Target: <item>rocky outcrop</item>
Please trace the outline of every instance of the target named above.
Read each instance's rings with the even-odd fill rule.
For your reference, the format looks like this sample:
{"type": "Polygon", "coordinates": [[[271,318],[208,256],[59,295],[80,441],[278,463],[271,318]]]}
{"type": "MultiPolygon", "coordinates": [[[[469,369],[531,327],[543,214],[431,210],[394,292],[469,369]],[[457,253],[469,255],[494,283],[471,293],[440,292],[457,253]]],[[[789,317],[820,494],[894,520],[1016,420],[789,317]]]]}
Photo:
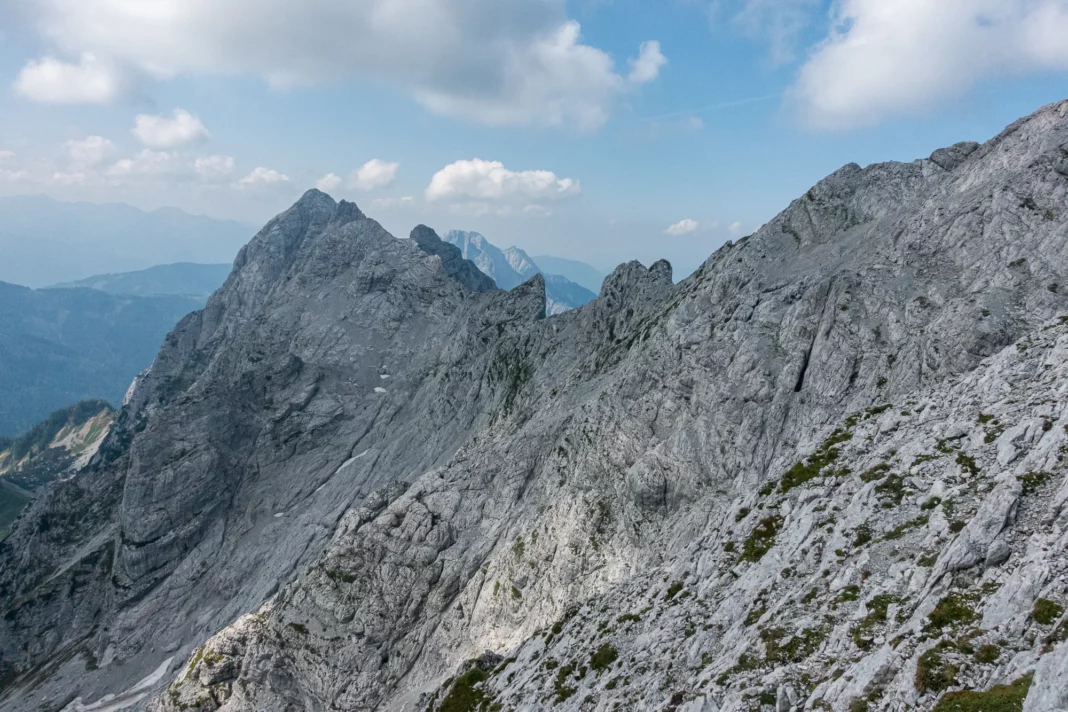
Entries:
{"type": "MultiPolygon", "coordinates": [[[[444,241],[457,248],[461,256],[472,263],[501,289],[511,289],[542,273],[541,268],[522,250],[514,246],[500,250],[479,233],[473,232],[452,230],[444,234],[444,241]]],[[[546,312],[551,315],[559,314],[586,304],[594,299],[595,294],[562,276],[553,274],[544,274],[546,285],[546,312]]]]}
{"type": "Polygon", "coordinates": [[[225,286],[169,338],[95,465],[34,508],[0,552],[0,598],[5,607],[0,653],[13,676],[4,703],[13,709],[121,690],[172,656],[186,662],[153,704],[157,709],[426,709],[454,696],[521,708],[602,708],[624,701],[649,709],[830,706],[933,706],[944,689],[1015,683],[1036,670],[1046,637],[1059,635],[1061,518],[1057,456],[1062,442],[1063,282],[1068,179],[1057,170],[1068,137],[1067,103],[1046,108],[982,146],[907,164],[845,167],[821,182],[755,235],[717,251],[698,271],[675,286],[667,263],[621,265],[586,307],[546,319],[544,281],[537,277],[509,291],[474,292],[456,280],[437,252],[389,236],[354,207],[313,192],[266,227],[243,252],[225,286]],[[74,501],[92,503],[88,527],[40,530],[39,522],[74,511],[74,501]],[[995,599],[994,583],[1047,601],[1035,615],[995,599]],[[999,628],[966,636],[989,612],[999,628]]]}
{"type": "Polygon", "coordinates": [[[481,292],[491,291],[497,288],[492,278],[482,272],[471,262],[464,258],[459,248],[452,244],[442,241],[432,229],[424,225],[418,225],[409,236],[423,251],[441,258],[444,271],[472,291],[481,292]]]}

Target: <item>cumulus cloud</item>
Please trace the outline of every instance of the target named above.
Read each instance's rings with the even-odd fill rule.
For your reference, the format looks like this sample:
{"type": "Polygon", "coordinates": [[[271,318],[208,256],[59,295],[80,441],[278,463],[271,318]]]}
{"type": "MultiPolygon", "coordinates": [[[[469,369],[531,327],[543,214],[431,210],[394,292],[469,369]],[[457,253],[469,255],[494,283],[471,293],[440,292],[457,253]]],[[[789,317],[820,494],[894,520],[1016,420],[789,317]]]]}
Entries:
{"type": "Polygon", "coordinates": [[[659,41],[646,41],[640,46],[639,57],[630,61],[630,72],[627,79],[633,84],[642,84],[650,82],[658,77],[661,67],[667,64],[667,59],[661,52],[659,41]]]}
{"type": "Polygon", "coordinates": [[[79,140],[70,140],[65,144],[74,165],[83,168],[92,168],[100,165],[115,151],[115,144],[105,137],[93,135],[79,140]]]}
{"type": "Polygon", "coordinates": [[[264,167],[257,167],[244,177],[239,180],[238,184],[243,186],[266,185],[276,185],[282,183],[286,183],[290,181],[289,177],[275,170],[264,167]]]}
{"type": "Polygon", "coordinates": [[[441,201],[512,202],[526,205],[574,197],[581,193],[580,183],[570,178],[558,178],[555,173],[545,170],[511,171],[500,162],[477,159],[460,160],[446,166],[433,175],[425,194],[428,201],[441,201]]]}
{"type": "Polygon", "coordinates": [[[329,193],[337,189],[342,184],[343,180],[341,177],[331,172],[316,181],[316,188],[321,191],[329,193]]]}
{"type": "Polygon", "coordinates": [[[399,163],[383,161],[379,159],[372,159],[351,174],[349,181],[349,187],[363,191],[368,191],[389,186],[393,183],[399,168],[399,163]]]}
{"type": "MultiPolygon", "coordinates": [[[[610,54],[583,41],[578,23],[568,19],[566,0],[370,0],[342,3],[331,0],[153,0],[150,10],[131,0],[39,0],[29,6],[44,37],[68,56],[88,52],[104,56],[132,74],[163,78],[186,74],[257,75],[277,85],[363,78],[397,87],[436,113],[492,125],[570,126],[594,130],[605,122],[616,99],[633,86],[617,70],[610,54]]],[[[631,68],[635,81],[654,79],[663,61],[658,46],[648,42],[631,68]]],[[[96,101],[109,99],[114,92],[96,92],[96,101]]]]}
{"type": "Polygon", "coordinates": [[[735,221],[728,226],[728,233],[733,237],[737,237],[741,235],[743,230],[743,223],[740,221],[735,221]]]}
{"type": "Polygon", "coordinates": [[[699,223],[692,219],[687,218],[671,225],[665,230],[665,233],[674,236],[679,236],[689,234],[694,232],[699,228],[699,223]]]}
{"type": "Polygon", "coordinates": [[[838,129],[874,123],[888,116],[926,111],[939,103],[958,97],[982,80],[992,77],[1068,68],[1068,0],[901,0],[891,3],[881,0],[837,0],[833,7],[829,34],[814,50],[802,68],[791,94],[808,123],[815,128],[838,129]]]}
{"type": "Polygon", "coordinates": [[[202,180],[210,182],[222,181],[232,174],[235,169],[235,160],[232,156],[224,155],[211,155],[196,158],[193,164],[194,171],[202,180]]]}
{"type": "Polygon", "coordinates": [[[143,144],[151,148],[163,149],[206,140],[210,135],[200,119],[183,109],[175,109],[170,116],[140,114],[135,119],[134,135],[143,144]]]}
{"type": "Polygon", "coordinates": [[[64,62],[50,57],[28,62],[19,73],[14,84],[15,91],[22,96],[34,101],[57,104],[105,103],[114,99],[120,94],[121,84],[114,72],[102,63],[92,53],[85,53],[78,64],[64,62]]]}
{"type": "Polygon", "coordinates": [[[9,161],[15,158],[14,152],[6,150],[0,150],[0,163],[9,161]]]}

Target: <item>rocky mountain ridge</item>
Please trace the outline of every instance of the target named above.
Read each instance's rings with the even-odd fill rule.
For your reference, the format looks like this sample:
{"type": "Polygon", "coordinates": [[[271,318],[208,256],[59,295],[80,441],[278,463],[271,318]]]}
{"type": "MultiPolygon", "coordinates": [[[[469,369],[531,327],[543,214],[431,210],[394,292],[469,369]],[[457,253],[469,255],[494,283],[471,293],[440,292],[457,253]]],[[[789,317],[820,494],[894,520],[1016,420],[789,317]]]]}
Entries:
{"type": "MultiPolygon", "coordinates": [[[[650,709],[773,707],[933,706],[942,690],[1032,679],[1025,691],[1030,712],[1060,704],[1044,670],[1064,657],[1059,641],[1042,657],[1027,632],[1055,635],[1056,621],[1003,628],[1013,656],[1031,651],[1016,667],[964,666],[955,610],[940,628],[934,677],[908,692],[906,667],[926,655],[929,615],[952,590],[964,597],[1009,578],[1034,554],[1052,571],[1055,518],[1034,550],[1011,530],[1008,559],[989,558],[999,510],[1026,486],[1022,476],[974,443],[975,427],[930,451],[959,469],[908,460],[887,413],[948,413],[961,422],[993,414],[1025,463],[1046,466],[1040,487],[1059,487],[1064,477],[1049,460],[1060,411],[1055,386],[1032,378],[1024,405],[1002,402],[997,389],[1049,362],[1008,361],[1020,338],[1039,356],[1059,349],[1068,218],[1068,104],[1045,107],[985,144],[960,144],[913,163],[845,167],[819,183],[756,234],[716,252],[695,274],[675,285],[667,263],[621,265],[589,305],[547,319],[540,275],[508,292],[487,288],[444,242],[394,239],[352,205],[314,191],[266,226],[240,254],[230,277],[203,310],[183,319],[139,384],[94,462],[36,502],[0,548],[0,655],[5,709],[90,708],[106,693],[128,691],[121,704],[167,709],[248,710],[602,707],[623,701],[650,709]],[[947,547],[926,574],[858,535],[869,519],[870,535],[947,547]],[[797,588],[817,577],[820,611],[794,607],[797,588]],[[905,609],[914,624],[895,647],[885,629],[905,609]],[[936,495],[970,518],[958,532],[943,503],[923,508],[936,495]],[[993,355],[997,373],[958,390],[993,355]],[[843,674],[824,680],[815,662],[834,659],[843,674]],[[847,615],[862,621],[876,617],[855,639],[847,615]],[[939,477],[948,496],[929,494],[939,477]]],[[[945,423],[930,415],[917,415],[909,437],[925,444],[945,423]]],[[[1034,596],[1063,607],[1061,592],[1043,579],[1034,596]]],[[[991,604],[968,599],[969,625],[991,604]]]]}
{"type": "Polygon", "coordinates": [[[463,258],[471,261],[502,289],[511,289],[539,274],[543,274],[546,284],[546,310],[549,315],[559,314],[586,304],[596,296],[593,292],[561,275],[544,273],[540,266],[524,251],[514,246],[502,250],[491,243],[482,235],[476,232],[451,230],[443,235],[441,239],[458,247],[463,258]]]}

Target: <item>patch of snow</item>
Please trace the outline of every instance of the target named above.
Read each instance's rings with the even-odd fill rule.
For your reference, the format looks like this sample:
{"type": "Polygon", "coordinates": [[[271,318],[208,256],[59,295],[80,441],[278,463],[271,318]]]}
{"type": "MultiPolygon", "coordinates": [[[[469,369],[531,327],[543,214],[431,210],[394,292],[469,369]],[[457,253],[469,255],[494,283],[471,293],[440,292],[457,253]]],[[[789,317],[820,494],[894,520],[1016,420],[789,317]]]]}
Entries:
{"type": "Polygon", "coordinates": [[[385,393],[388,391],[384,388],[380,387],[375,387],[374,390],[377,393],[385,393]]]}

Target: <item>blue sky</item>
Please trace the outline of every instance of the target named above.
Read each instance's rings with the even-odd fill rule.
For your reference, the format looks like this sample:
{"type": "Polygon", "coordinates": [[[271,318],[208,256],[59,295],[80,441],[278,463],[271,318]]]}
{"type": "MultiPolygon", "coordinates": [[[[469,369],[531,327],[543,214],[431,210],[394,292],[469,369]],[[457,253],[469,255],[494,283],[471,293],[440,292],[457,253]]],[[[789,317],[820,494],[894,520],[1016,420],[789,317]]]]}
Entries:
{"type": "Polygon", "coordinates": [[[396,234],[405,235],[416,224],[478,230],[500,245],[579,259],[606,268],[626,259],[670,258],[679,272],[688,272],[724,241],[753,231],[820,178],[846,163],[913,159],[960,140],[987,140],[1015,119],[1068,94],[1068,0],[661,0],[363,0],[346,4],[328,0],[43,0],[0,10],[0,195],[42,193],[69,200],[122,201],[147,208],[172,204],[192,212],[261,223],[317,183],[357,203],[396,234]]]}

